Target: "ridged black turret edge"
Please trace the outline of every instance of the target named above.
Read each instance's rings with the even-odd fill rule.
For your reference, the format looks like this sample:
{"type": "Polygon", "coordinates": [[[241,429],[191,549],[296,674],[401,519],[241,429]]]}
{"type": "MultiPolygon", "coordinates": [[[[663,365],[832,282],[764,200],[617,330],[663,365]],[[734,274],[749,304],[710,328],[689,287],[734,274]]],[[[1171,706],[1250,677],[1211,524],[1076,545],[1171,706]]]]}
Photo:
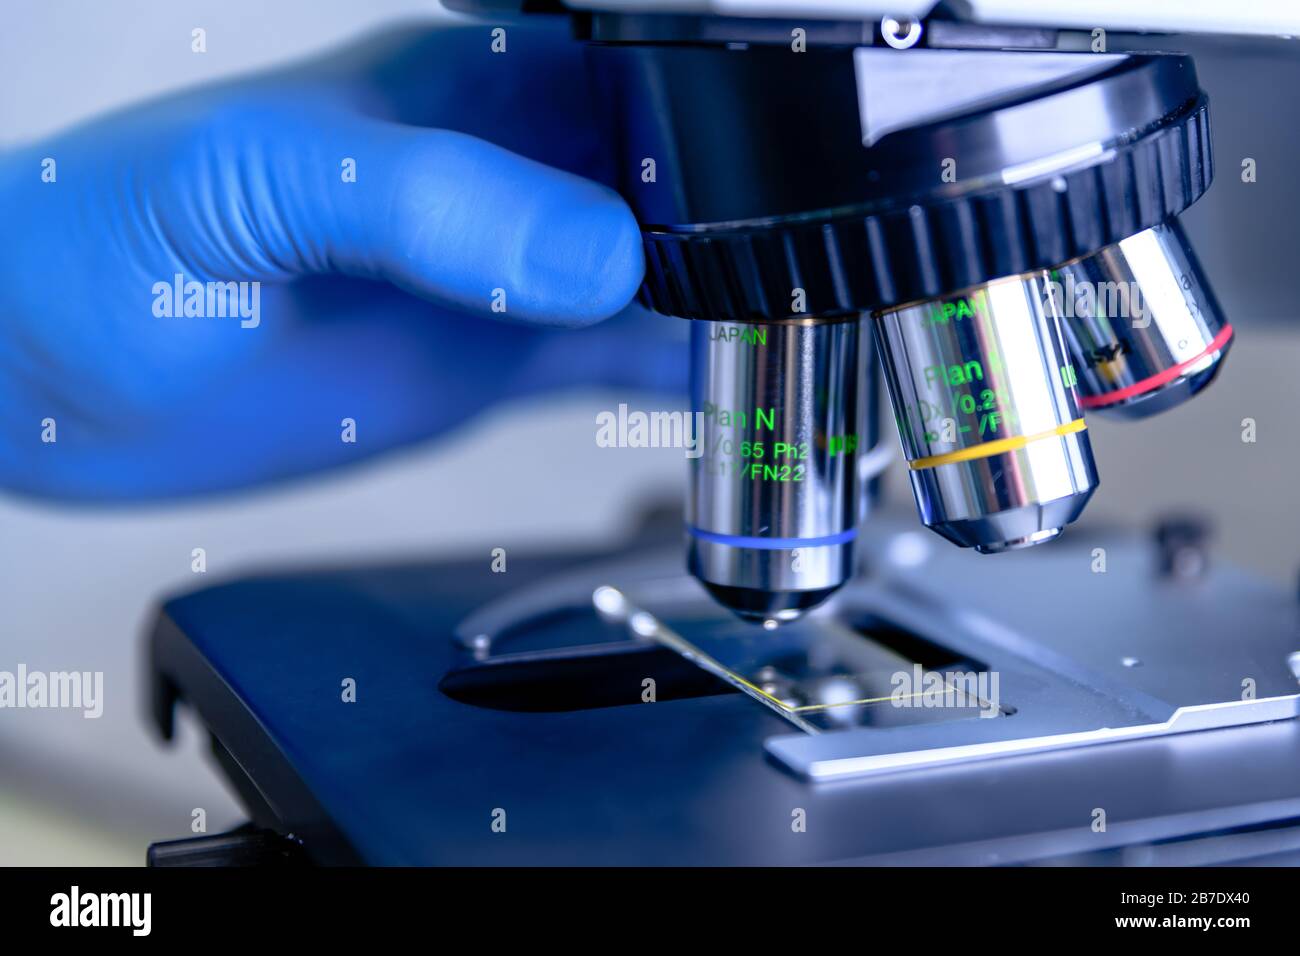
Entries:
{"type": "Polygon", "coordinates": [[[678,230],[644,229],[646,272],[639,300],[658,313],[695,319],[764,322],[843,316],[935,297],[997,278],[1054,266],[1094,252],[1181,213],[1205,192],[1212,178],[1207,102],[1202,95],[1180,116],[1137,140],[1106,149],[1093,164],[1018,185],[1002,185],[958,197],[875,211],[868,208],[717,227],[703,226],[678,230]],[[804,291],[803,313],[792,314],[794,289],[804,291]]]}

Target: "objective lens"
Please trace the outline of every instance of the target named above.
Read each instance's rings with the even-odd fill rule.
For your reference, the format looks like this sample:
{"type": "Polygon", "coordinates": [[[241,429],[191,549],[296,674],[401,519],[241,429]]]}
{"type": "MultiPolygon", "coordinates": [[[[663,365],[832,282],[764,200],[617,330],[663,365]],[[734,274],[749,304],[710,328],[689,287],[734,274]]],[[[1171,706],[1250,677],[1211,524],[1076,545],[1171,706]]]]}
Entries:
{"type": "Polygon", "coordinates": [[[1078,374],[1081,407],[1128,418],[1142,418],[1178,405],[1208,385],[1217,373],[1232,339],[1232,327],[1222,320],[1220,309],[1176,220],[1139,233],[1084,259],[1050,272],[1052,295],[1062,319],[1063,331],[1078,374]]]}
{"type": "Polygon", "coordinates": [[[1066,359],[1045,275],[999,279],[960,294],[881,313],[876,320],[877,340],[917,504],[924,523],[952,542],[989,554],[1051,540],[1079,515],[1098,482],[1090,447],[1075,393],[1075,371],[1066,359]]]}
{"type": "Polygon", "coordinates": [[[688,523],[690,570],[720,603],[746,619],[788,621],[828,598],[851,574],[857,511],[857,460],[865,441],[860,432],[863,372],[860,345],[861,319],[835,323],[749,324],[697,321],[692,323],[691,387],[693,411],[702,414],[702,455],[692,461],[688,523]]]}

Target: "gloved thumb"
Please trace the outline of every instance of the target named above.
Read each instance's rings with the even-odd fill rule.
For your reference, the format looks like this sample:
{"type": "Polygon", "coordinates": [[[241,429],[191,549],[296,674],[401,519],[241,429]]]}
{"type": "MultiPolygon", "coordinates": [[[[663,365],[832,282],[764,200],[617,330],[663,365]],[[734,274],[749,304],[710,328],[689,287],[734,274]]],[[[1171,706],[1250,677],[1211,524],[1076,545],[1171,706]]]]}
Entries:
{"type": "Polygon", "coordinates": [[[614,315],[630,301],[642,279],[643,263],[638,227],[627,205],[610,189],[459,132],[405,126],[329,106],[301,107],[239,115],[233,129],[218,121],[204,136],[202,148],[215,152],[197,167],[212,171],[205,184],[217,196],[188,195],[180,206],[203,202],[185,226],[197,221],[225,234],[198,240],[205,269],[234,279],[227,267],[261,263],[274,276],[333,272],[382,279],[434,302],[503,319],[550,325],[584,325],[614,315]]]}

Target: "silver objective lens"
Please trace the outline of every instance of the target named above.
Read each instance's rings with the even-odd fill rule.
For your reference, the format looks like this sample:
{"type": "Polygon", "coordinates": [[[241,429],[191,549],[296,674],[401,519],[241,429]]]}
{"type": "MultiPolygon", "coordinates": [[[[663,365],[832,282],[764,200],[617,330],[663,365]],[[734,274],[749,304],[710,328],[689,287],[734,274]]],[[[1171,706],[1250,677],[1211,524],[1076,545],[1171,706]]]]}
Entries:
{"type": "Polygon", "coordinates": [[[1045,274],[995,280],[965,292],[880,314],[876,320],[877,341],[917,504],[924,523],[954,543],[990,554],[1051,540],[1081,513],[1098,480],[1075,390],[1076,372],[1066,357],[1045,274]]]}
{"type": "Polygon", "coordinates": [[[1176,219],[1139,233],[1086,258],[1050,271],[1050,285],[1068,346],[1079,374],[1080,404],[1085,410],[1139,419],[1172,407],[1195,395],[1214,378],[1229,347],[1234,330],[1222,320],[1221,312],[1176,219]]]}
{"type": "Polygon", "coordinates": [[[702,414],[702,455],[693,460],[688,515],[689,567],[718,601],[746,619],[788,621],[828,598],[851,574],[857,511],[857,460],[863,445],[861,319],[832,323],[746,324],[700,321],[692,322],[691,390],[693,411],[702,414]]]}

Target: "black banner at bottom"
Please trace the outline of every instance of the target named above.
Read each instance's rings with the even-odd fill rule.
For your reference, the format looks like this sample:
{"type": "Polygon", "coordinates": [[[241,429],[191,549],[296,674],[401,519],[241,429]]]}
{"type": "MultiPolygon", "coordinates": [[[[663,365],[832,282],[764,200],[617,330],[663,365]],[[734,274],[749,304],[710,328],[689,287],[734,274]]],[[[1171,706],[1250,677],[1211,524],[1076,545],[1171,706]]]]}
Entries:
{"type": "Polygon", "coordinates": [[[1280,932],[1294,923],[1294,871],[1289,869],[865,869],[825,868],[808,870],[536,869],[377,870],[279,868],[271,869],[0,869],[0,915],[6,940],[76,933],[81,941],[144,938],[203,943],[283,939],[331,944],[396,931],[449,942],[442,932],[481,934],[486,941],[512,929],[530,933],[549,926],[533,945],[575,941],[585,935],[606,942],[674,932],[708,935],[710,926],[736,943],[771,944],[773,936],[787,933],[857,939],[866,945],[893,938],[931,944],[939,932],[955,942],[972,931],[999,933],[984,940],[1071,940],[1100,933],[1177,938],[1197,934],[1220,941],[1259,929],[1280,932]]]}

